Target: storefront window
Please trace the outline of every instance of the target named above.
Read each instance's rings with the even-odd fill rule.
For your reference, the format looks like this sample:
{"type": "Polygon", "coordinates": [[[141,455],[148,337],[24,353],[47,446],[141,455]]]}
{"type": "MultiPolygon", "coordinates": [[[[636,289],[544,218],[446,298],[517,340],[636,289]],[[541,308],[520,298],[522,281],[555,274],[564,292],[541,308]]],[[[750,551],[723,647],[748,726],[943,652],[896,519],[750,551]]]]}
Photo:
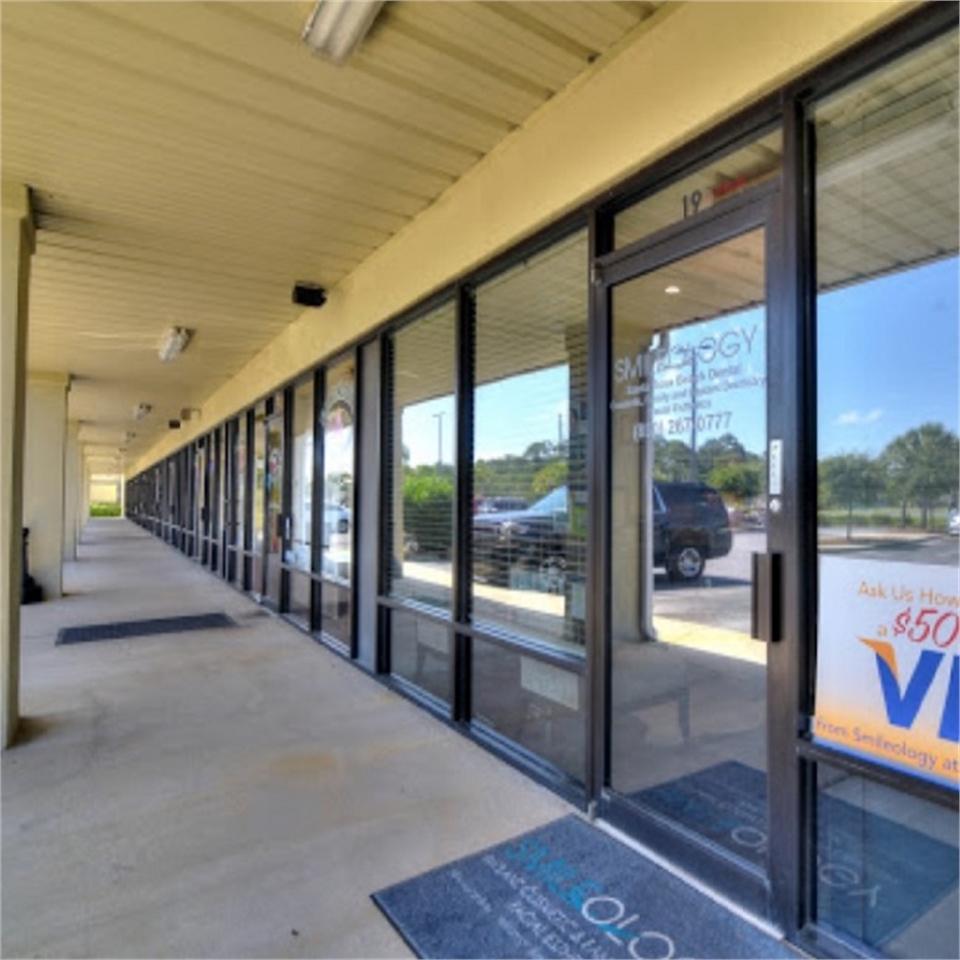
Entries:
{"type": "MultiPolygon", "coordinates": [[[[818,420],[819,607],[814,738],[821,744],[955,791],[958,781],[958,715],[960,711],[960,626],[957,601],[960,554],[957,521],[960,444],[958,440],[958,217],[957,36],[953,32],[816,106],[818,420]]],[[[917,803],[904,795],[855,782],[856,830],[862,838],[859,863],[842,872],[866,890],[852,909],[840,892],[825,891],[818,904],[818,919],[891,955],[957,955],[956,811],[933,811],[926,822],[896,832],[897,860],[907,866],[929,860],[927,833],[935,820],[952,823],[952,890],[922,884],[923,895],[912,892],[911,909],[894,920],[884,913],[883,899],[893,896],[880,880],[892,845],[880,814],[900,824],[915,821],[917,803]],[[947,943],[950,953],[929,953],[926,945],[947,943]]],[[[821,815],[828,829],[819,844],[829,844],[830,804],[821,793],[821,815]]]]}
{"type": "Polygon", "coordinates": [[[892,957],[956,958],[958,935],[958,838],[956,812],[820,763],[818,767],[816,807],[816,905],[820,923],[826,930],[870,944],[892,957]]]}
{"type": "Polygon", "coordinates": [[[323,576],[321,626],[325,634],[347,646],[351,644],[353,557],[352,552],[354,515],[353,510],[354,483],[355,409],[356,384],[355,363],[352,357],[328,368],[326,376],[326,393],[322,416],[324,439],[324,492],[321,552],[321,571],[323,576]]]}
{"type": "Polygon", "coordinates": [[[452,585],[452,551],[455,492],[456,421],[454,401],[455,341],[455,305],[449,304],[399,331],[392,340],[392,397],[390,423],[391,502],[390,507],[390,595],[450,612],[452,585]]]}
{"type": "Polygon", "coordinates": [[[781,133],[777,130],[729,153],[634,204],[616,215],[614,221],[614,244],[619,248],[650,236],[663,228],[693,217],[777,176],[780,170],[782,156],[781,133]]]}
{"type": "Polygon", "coordinates": [[[232,495],[234,500],[233,511],[234,528],[232,541],[235,546],[234,560],[231,566],[232,579],[237,579],[242,583],[244,579],[245,560],[244,555],[246,543],[246,518],[247,500],[246,496],[247,422],[245,414],[234,422],[232,434],[233,440],[233,476],[232,495]]]}
{"type": "Polygon", "coordinates": [[[264,582],[265,491],[266,483],[266,459],[265,406],[262,402],[257,405],[254,414],[254,433],[253,448],[254,456],[252,537],[251,580],[247,588],[258,598],[262,595],[264,582]]]}
{"type": "MultiPolygon", "coordinates": [[[[314,443],[313,414],[314,399],[313,376],[295,387],[293,404],[293,438],[291,492],[291,534],[285,561],[297,571],[311,571],[312,531],[312,494],[314,443]]],[[[293,572],[290,580],[289,613],[305,623],[309,623],[310,613],[311,581],[309,577],[293,572]]]]}
{"type": "Polygon", "coordinates": [[[565,651],[583,652],[585,610],[585,550],[588,509],[586,475],[587,421],[587,247],[585,232],[579,233],[477,289],[473,488],[473,620],[478,624],[547,643],[565,651]]]}
{"type": "Polygon", "coordinates": [[[582,781],[585,775],[585,688],[582,674],[502,645],[475,640],[473,644],[473,697],[474,721],[493,730],[562,770],[575,780],[582,781]]]}
{"type": "Polygon", "coordinates": [[[579,674],[568,666],[539,659],[511,647],[510,642],[533,642],[560,656],[582,658],[585,649],[587,494],[587,238],[583,230],[477,289],[472,510],[472,616],[475,627],[509,641],[506,645],[474,639],[473,686],[474,722],[491,728],[581,780],[584,775],[584,702],[579,674]]]}
{"type": "Polygon", "coordinates": [[[391,611],[390,627],[391,649],[391,671],[393,675],[404,679],[446,704],[452,701],[452,646],[449,626],[418,615],[412,611],[397,609],[391,611]]]}
{"type": "Polygon", "coordinates": [[[177,457],[175,455],[170,457],[167,463],[166,488],[166,520],[168,524],[168,529],[166,539],[175,546],[179,546],[178,507],[177,457]]]}
{"type": "Polygon", "coordinates": [[[456,416],[454,396],[456,349],[456,306],[451,302],[398,331],[391,341],[391,396],[387,427],[390,453],[387,465],[389,497],[387,554],[390,596],[411,605],[412,609],[390,611],[391,672],[447,704],[452,698],[452,641],[449,626],[416,612],[416,607],[425,607],[449,620],[452,604],[456,442],[456,416]]]}

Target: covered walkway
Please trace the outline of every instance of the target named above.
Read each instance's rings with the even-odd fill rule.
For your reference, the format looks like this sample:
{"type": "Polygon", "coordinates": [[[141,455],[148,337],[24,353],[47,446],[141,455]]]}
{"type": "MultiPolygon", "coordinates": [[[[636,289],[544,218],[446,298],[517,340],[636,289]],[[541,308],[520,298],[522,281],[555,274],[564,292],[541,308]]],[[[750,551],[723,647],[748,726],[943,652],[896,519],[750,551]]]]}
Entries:
{"type": "Polygon", "coordinates": [[[3,754],[3,955],[8,956],[261,956],[360,957],[411,955],[369,898],[370,892],[570,812],[568,804],[432,718],[126,520],[94,520],[83,533],[78,560],[65,566],[65,597],[23,609],[23,720],[20,743],[3,754]],[[238,627],[55,646],[59,628],[86,624],[225,611],[238,627]]]}

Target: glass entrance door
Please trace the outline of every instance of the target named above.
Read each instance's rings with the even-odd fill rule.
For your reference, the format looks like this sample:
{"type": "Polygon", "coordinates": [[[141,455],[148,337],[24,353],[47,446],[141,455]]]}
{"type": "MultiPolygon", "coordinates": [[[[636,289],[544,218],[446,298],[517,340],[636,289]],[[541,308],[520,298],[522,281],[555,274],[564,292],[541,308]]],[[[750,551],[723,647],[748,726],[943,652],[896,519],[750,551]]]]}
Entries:
{"type": "Polygon", "coordinates": [[[607,297],[612,362],[609,419],[610,535],[609,544],[610,598],[607,616],[607,758],[601,806],[604,816],[757,912],[766,913],[768,829],[767,644],[754,637],[758,594],[753,572],[767,557],[766,521],[768,508],[767,359],[770,333],[766,310],[767,204],[757,203],[731,218],[714,217],[708,229],[673,230],[669,242],[652,243],[619,263],[607,297]]]}
{"type": "Polygon", "coordinates": [[[283,542],[286,534],[283,507],[284,448],[283,437],[283,415],[268,418],[265,425],[266,437],[265,504],[266,526],[264,541],[264,602],[277,610],[281,607],[283,542]]]}

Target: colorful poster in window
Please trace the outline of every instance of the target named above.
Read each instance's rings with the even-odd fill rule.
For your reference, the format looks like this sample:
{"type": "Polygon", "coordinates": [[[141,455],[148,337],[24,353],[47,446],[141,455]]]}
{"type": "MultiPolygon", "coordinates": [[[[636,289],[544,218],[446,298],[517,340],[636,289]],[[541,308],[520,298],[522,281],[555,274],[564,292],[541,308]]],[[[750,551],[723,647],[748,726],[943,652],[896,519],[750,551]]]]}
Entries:
{"type": "Polygon", "coordinates": [[[816,714],[813,725],[814,738],[818,742],[956,789],[958,785],[958,728],[960,724],[960,607],[957,567],[854,559],[823,555],[820,562],[819,640],[817,658],[816,714]]]}

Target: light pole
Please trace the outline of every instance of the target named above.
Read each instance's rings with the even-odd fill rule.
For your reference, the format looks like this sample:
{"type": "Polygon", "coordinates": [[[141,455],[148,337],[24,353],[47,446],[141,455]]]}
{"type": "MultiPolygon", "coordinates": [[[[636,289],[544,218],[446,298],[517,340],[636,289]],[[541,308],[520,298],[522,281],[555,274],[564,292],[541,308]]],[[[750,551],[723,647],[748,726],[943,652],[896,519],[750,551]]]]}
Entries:
{"type": "Polygon", "coordinates": [[[690,479],[693,483],[698,481],[697,434],[697,350],[695,346],[691,351],[691,474],[690,479]]]}
{"type": "Polygon", "coordinates": [[[442,427],[444,411],[432,415],[438,422],[438,466],[442,465],[442,427]]]}

